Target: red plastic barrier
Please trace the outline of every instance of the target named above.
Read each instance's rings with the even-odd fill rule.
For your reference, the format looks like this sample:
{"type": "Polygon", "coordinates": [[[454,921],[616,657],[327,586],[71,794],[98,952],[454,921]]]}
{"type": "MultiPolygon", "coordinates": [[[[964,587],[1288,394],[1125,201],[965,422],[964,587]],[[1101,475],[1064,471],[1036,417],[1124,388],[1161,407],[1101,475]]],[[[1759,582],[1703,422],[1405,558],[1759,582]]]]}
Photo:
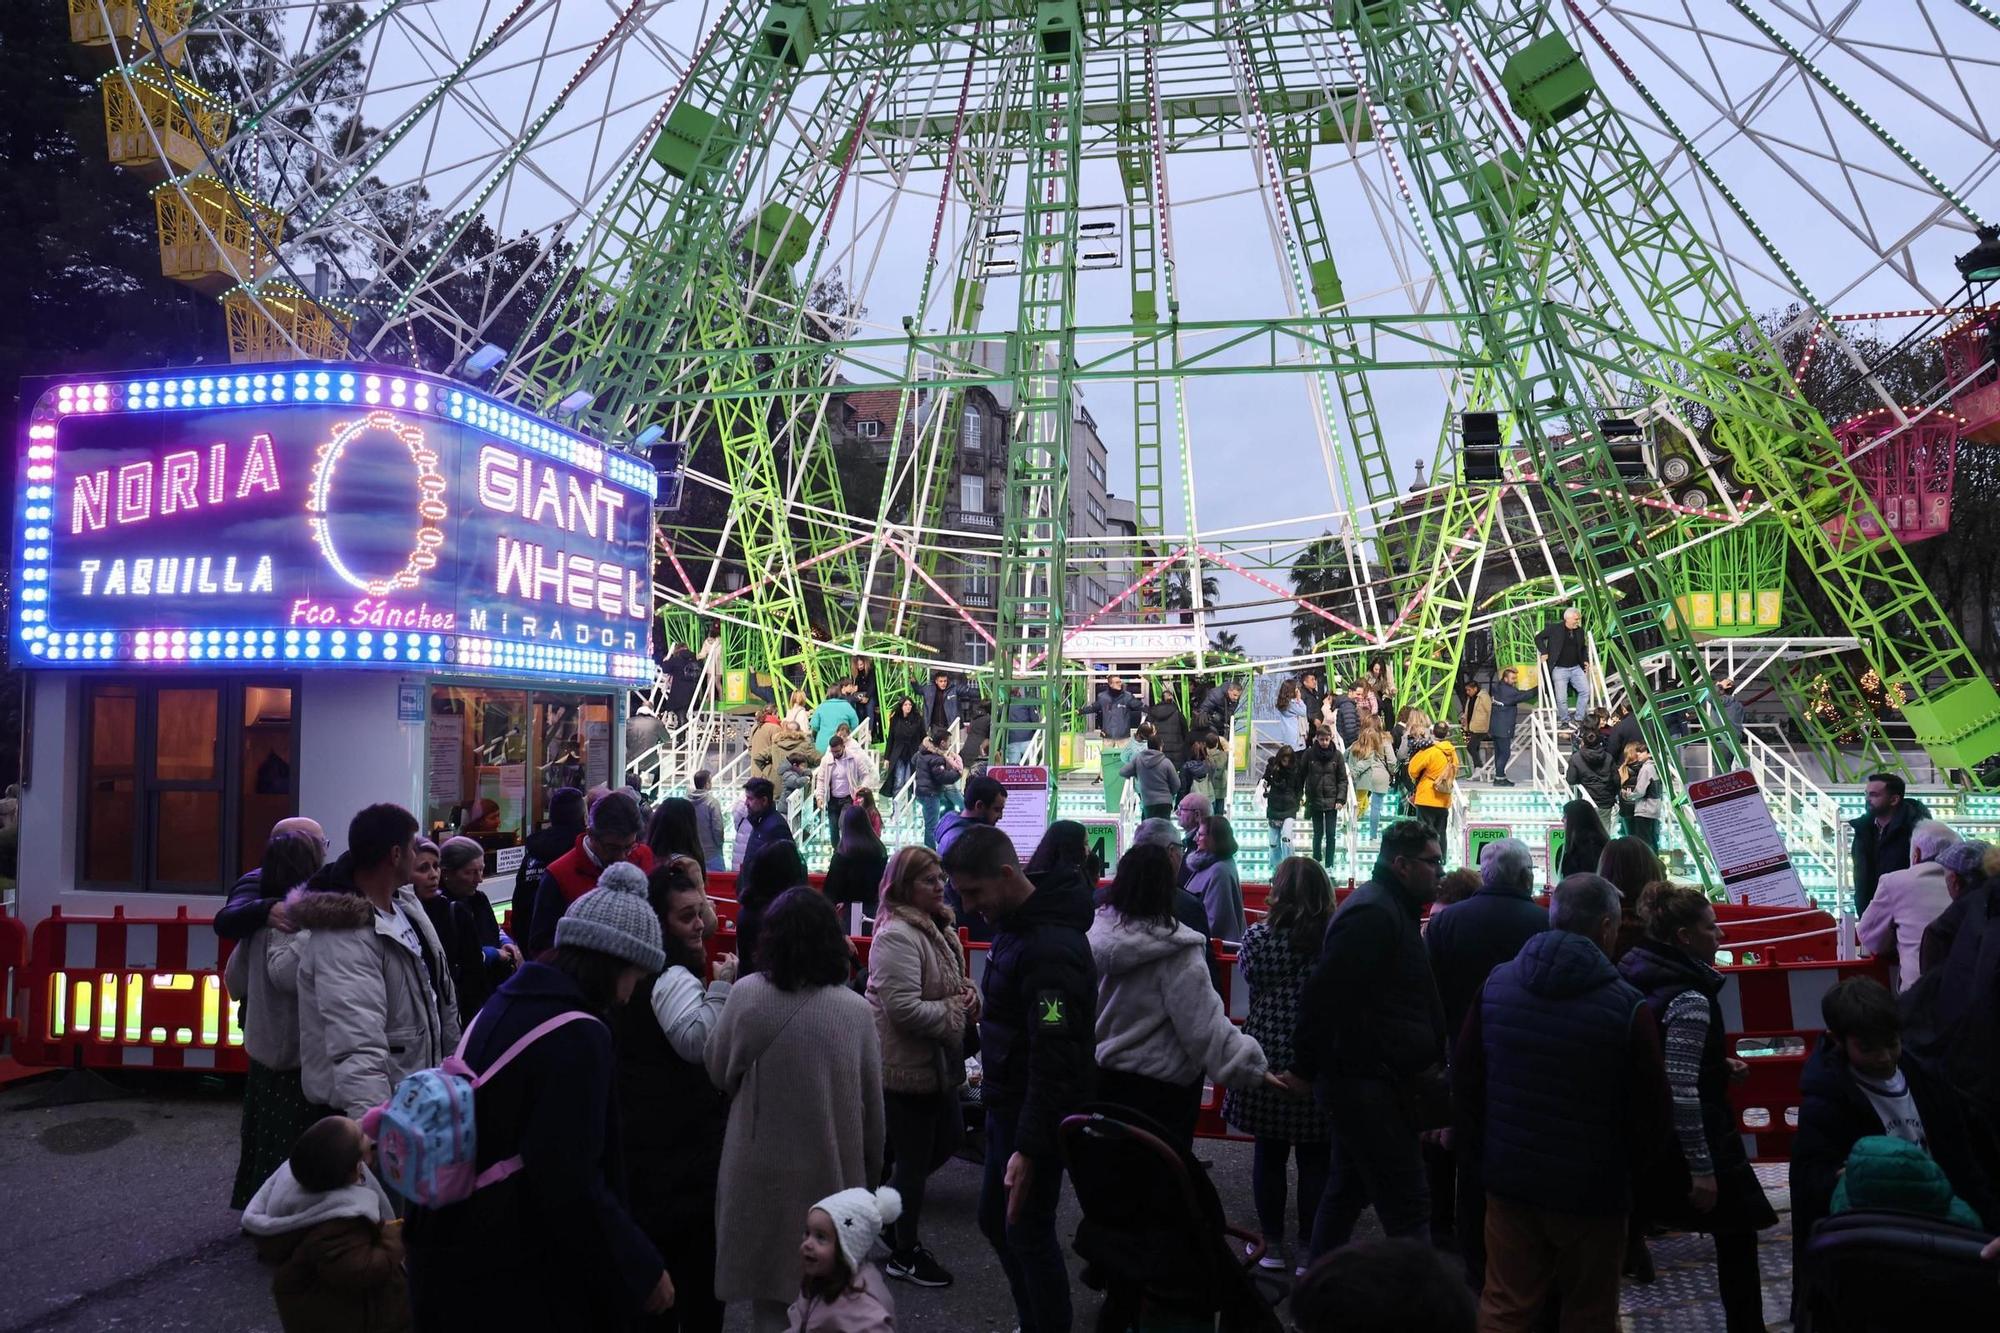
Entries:
{"type": "Polygon", "coordinates": [[[228,945],[216,937],[208,918],[191,918],[184,907],[172,917],[130,917],[117,908],[108,916],[66,916],[59,908],[33,928],[23,980],[27,1003],[15,1051],[21,1063],[116,1068],[144,1067],[244,1072],[248,1064],[234,1002],[226,995],[220,976],[228,945]]]}
{"type": "Polygon", "coordinates": [[[1764,964],[1723,968],[1725,986],[1719,997],[1730,1052],[1744,1059],[1751,1069],[1747,1078],[1731,1089],[1731,1099],[1751,1158],[1767,1162],[1787,1160],[1796,1131],[1800,1079],[1804,1065],[1823,1028],[1819,1001],[1836,983],[1857,976],[1872,976],[1887,984],[1887,968],[1879,959],[1764,964]]]}
{"type": "Polygon", "coordinates": [[[22,1017],[26,1009],[25,981],[28,943],[27,927],[18,919],[10,916],[0,916],[0,1055],[9,1054],[22,1028],[22,1017]]]}

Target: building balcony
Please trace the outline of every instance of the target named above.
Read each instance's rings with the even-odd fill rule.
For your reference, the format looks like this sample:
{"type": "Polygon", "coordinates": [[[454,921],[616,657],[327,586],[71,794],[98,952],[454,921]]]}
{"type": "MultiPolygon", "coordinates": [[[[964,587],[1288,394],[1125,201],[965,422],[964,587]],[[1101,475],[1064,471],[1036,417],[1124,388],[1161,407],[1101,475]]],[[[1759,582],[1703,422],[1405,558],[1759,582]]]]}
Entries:
{"type": "Polygon", "coordinates": [[[944,524],[946,528],[977,532],[999,532],[1000,515],[979,511],[971,511],[948,507],[944,512],[944,524]]]}

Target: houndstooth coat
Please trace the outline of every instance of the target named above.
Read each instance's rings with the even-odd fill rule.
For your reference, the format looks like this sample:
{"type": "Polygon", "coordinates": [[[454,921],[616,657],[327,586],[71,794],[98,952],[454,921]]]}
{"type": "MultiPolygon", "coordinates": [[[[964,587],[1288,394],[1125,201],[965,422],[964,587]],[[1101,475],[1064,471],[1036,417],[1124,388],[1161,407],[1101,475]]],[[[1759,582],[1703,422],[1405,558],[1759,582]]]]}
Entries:
{"type": "MultiPolygon", "coordinates": [[[[1288,1071],[1293,1059],[1293,1035],[1302,991],[1317,962],[1317,954],[1296,954],[1287,938],[1272,933],[1264,922],[1248,927],[1240,946],[1239,975],[1250,988],[1251,1004],[1244,1031],[1262,1045],[1272,1071],[1288,1071]]],[[[1240,1131],[1257,1137],[1299,1142],[1325,1142],[1331,1137],[1329,1122],[1315,1101],[1260,1085],[1242,1091],[1226,1090],[1221,1111],[1226,1122],[1240,1131]]]]}

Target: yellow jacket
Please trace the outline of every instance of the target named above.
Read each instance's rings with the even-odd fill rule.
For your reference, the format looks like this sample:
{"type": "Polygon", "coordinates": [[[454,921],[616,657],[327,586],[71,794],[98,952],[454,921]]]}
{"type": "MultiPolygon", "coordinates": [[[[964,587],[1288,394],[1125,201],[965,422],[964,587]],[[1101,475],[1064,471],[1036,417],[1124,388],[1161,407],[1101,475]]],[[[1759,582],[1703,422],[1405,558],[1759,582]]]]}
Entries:
{"type": "Polygon", "coordinates": [[[1409,776],[1417,783],[1411,801],[1417,805],[1435,807],[1450,806],[1451,796],[1438,793],[1435,786],[1435,780],[1448,774],[1455,776],[1459,767],[1455,747],[1449,741],[1436,741],[1414,755],[1408,765],[1409,776]]]}

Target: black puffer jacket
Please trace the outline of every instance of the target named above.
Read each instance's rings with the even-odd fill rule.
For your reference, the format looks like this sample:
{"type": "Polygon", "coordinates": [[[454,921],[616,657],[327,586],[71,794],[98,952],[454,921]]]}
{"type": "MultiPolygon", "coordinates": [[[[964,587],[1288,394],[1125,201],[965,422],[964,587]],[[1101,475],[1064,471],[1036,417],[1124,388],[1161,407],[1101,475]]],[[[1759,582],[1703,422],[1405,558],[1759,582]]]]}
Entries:
{"type": "Polygon", "coordinates": [[[1273,822],[1294,818],[1299,814],[1304,770],[1298,751],[1281,747],[1267,764],[1263,777],[1266,788],[1266,818],[1273,822]]]}
{"type": "Polygon", "coordinates": [[[1617,761],[1608,749],[1601,744],[1597,746],[1581,746],[1571,754],[1566,768],[1565,783],[1581,788],[1600,809],[1610,809],[1616,805],[1620,785],[1617,761]]]}
{"type": "Polygon", "coordinates": [[[1329,924],[1318,963],[1301,996],[1294,1046],[1294,1071],[1308,1079],[1341,1076],[1405,1078],[1443,1063],[1446,1046],[1443,1010],[1418,927],[1422,907],[1378,860],[1374,876],[1339,907],[1329,924]]]}
{"type": "Polygon", "coordinates": [[[1094,915],[1091,890],[1073,870],[1062,869],[1031,877],[1038,887],[1023,905],[996,922],[983,983],[983,1008],[979,1029],[984,1076],[983,1099],[987,1109],[1018,1114],[1017,1151],[1050,1164],[1060,1159],[1057,1134],[1061,1121],[1089,1099],[1093,1088],[1097,975],[1086,933],[1094,915]]]}
{"type": "Polygon", "coordinates": [[[1170,698],[1157,699],[1147,710],[1146,718],[1154,727],[1160,739],[1160,749],[1173,763],[1177,771],[1187,757],[1187,721],[1179,706],[1170,698]]]}
{"type": "Polygon", "coordinates": [[[913,757],[913,777],[915,794],[919,797],[935,797],[941,795],[950,787],[959,781],[960,772],[947,756],[934,749],[919,749],[913,757]]]}
{"type": "Polygon", "coordinates": [[[1344,752],[1330,745],[1322,747],[1316,743],[1306,747],[1302,754],[1301,783],[1303,806],[1308,811],[1331,811],[1344,807],[1348,796],[1349,776],[1344,752]]]}

